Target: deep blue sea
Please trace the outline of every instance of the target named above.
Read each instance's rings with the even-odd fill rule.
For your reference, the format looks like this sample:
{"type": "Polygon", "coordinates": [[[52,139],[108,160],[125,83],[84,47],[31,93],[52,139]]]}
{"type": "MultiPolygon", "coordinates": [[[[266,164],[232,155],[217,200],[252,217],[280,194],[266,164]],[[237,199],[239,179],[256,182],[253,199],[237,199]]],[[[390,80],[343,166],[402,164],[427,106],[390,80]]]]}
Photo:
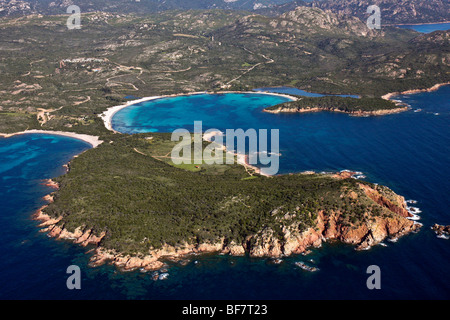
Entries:
{"type": "Polygon", "coordinates": [[[378,117],[359,118],[337,113],[286,114],[273,115],[261,112],[262,107],[285,99],[261,94],[210,96],[194,96],[189,99],[177,98],[172,101],[158,100],[125,109],[114,117],[114,124],[139,123],[138,132],[167,130],[171,128],[191,128],[194,120],[204,120],[204,130],[211,128],[280,128],[282,173],[308,170],[327,171],[350,169],[363,172],[370,181],[386,185],[407,198],[418,200],[423,226],[420,232],[403,237],[396,243],[386,242],[386,246],[376,246],[367,251],[355,251],[353,247],[334,243],[327,244],[306,256],[295,256],[284,259],[280,265],[271,264],[269,260],[217,255],[197,256],[187,265],[170,264],[167,280],[153,281],[151,273],[130,272],[121,273],[111,266],[92,268],[87,266],[90,255],[85,248],[63,241],[54,240],[39,232],[31,216],[44,202],[41,198],[53,190],[42,185],[44,179],[61,175],[64,171],[63,165],[75,155],[89,148],[85,142],[65,137],[37,134],[22,135],[0,140],[0,190],[2,205],[0,216],[3,231],[0,238],[0,299],[450,299],[450,240],[438,239],[429,227],[435,223],[450,224],[449,196],[450,192],[450,85],[437,91],[396,97],[411,105],[412,110],[401,114],[378,117]],[[82,290],[71,290],[66,289],[67,267],[74,264],[80,266],[82,271],[82,290]],[[378,265],[381,270],[381,290],[369,290],[366,286],[368,265],[378,265]],[[304,261],[321,269],[312,273],[300,269],[293,264],[297,261],[304,261]],[[221,101],[229,105],[216,105],[221,101]]]}

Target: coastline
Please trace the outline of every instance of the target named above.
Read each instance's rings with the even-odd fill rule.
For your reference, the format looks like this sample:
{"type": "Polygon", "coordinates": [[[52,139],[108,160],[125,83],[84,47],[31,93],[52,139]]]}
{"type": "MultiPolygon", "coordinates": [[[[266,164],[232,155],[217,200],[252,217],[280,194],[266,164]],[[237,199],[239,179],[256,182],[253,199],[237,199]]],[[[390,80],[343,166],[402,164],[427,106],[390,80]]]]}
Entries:
{"type": "Polygon", "coordinates": [[[42,134],[57,135],[64,136],[76,139],[81,140],[88,143],[94,148],[98,147],[104,141],[100,140],[98,136],[93,136],[84,134],[80,134],[72,132],[56,131],[31,129],[33,130],[28,130],[20,132],[12,133],[10,134],[0,133],[0,137],[7,138],[18,135],[29,134],[42,134]]]}
{"type": "Polygon", "coordinates": [[[275,110],[269,110],[265,109],[262,111],[269,113],[275,114],[284,113],[302,113],[321,112],[325,112],[323,111],[342,113],[357,117],[380,116],[399,113],[410,110],[410,108],[406,106],[405,107],[401,107],[393,109],[386,110],[368,111],[358,111],[350,112],[337,109],[329,109],[316,107],[310,108],[303,108],[299,109],[293,108],[283,108],[281,107],[275,110]]]}
{"type": "Polygon", "coordinates": [[[144,102],[165,98],[172,98],[181,96],[185,96],[205,94],[227,94],[231,93],[250,94],[263,94],[284,97],[296,102],[297,98],[287,94],[274,93],[263,91],[259,92],[249,91],[230,91],[208,92],[198,92],[175,94],[159,96],[153,96],[129,101],[125,104],[108,108],[106,111],[99,115],[102,119],[106,128],[111,131],[115,133],[120,133],[112,128],[112,119],[115,114],[121,110],[125,108],[139,103],[144,102]]]}
{"type": "MultiPolygon", "coordinates": [[[[254,258],[281,258],[297,254],[306,254],[311,247],[317,248],[327,241],[337,241],[355,246],[355,250],[366,250],[380,243],[387,238],[396,239],[411,232],[417,232],[422,225],[407,218],[408,214],[404,197],[396,195],[395,203],[381,194],[377,189],[364,184],[359,184],[359,188],[368,197],[395,215],[389,218],[376,217],[373,221],[367,221],[360,225],[343,225],[338,222],[343,212],[338,211],[329,213],[319,210],[316,225],[301,232],[296,225],[285,230],[283,242],[272,229],[265,229],[248,236],[242,243],[228,242],[223,236],[214,242],[194,243],[184,243],[174,246],[163,244],[159,249],[150,248],[148,252],[137,255],[124,254],[102,246],[101,241],[108,234],[104,231],[97,234],[89,227],[79,227],[72,231],[68,231],[61,223],[63,216],[53,218],[42,211],[53,201],[53,193],[43,198],[48,202],[33,215],[34,220],[40,221],[38,227],[50,237],[60,240],[67,240],[85,247],[91,245],[96,246],[85,253],[94,253],[90,258],[89,266],[96,267],[106,264],[111,264],[115,266],[121,271],[128,271],[139,270],[143,272],[154,271],[167,267],[166,261],[183,263],[192,257],[201,254],[227,254],[233,256],[241,256],[248,255],[254,258]]],[[[331,175],[337,179],[347,179],[352,172],[345,171],[331,175]]],[[[56,188],[60,187],[49,178],[45,184],[56,188]]]]}
{"type": "MultiPolygon", "coordinates": [[[[41,208],[33,217],[37,220],[41,220],[42,232],[48,232],[49,237],[70,240],[83,246],[91,244],[96,246],[90,265],[94,267],[107,263],[111,263],[124,271],[129,271],[139,269],[143,271],[159,270],[165,266],[164,259],[179,261],[193,255],[204,253],[228,254],[238,256],[248,254],[253,257],[280,257],[305,252],[308,247],[317,246],[328,239],[334,239],[355,245],[362,251],[381,241],[372,237],[367,238],[366,234],[372,234],[375,225],[363,225],[362,229],[352,230],[346,230],[347,234],[342,234],[338,231],[323,230],[319,232],[311,228],[302,234],[300,238],[296,238],[295,246],[292,242],[287,246],[282,246],[277,241],[276,246],[283,249],[278,250],[268,249],[265,242],[267,238],[263,237],[263,242],[257,250],[249,247],[244,243],[240,244],[232,243],[226,244],[222,241],[215,243],[186,244],[182,246],[173,247],[165,245],[160,249],[150,251],[148,255],[140,256],[131,256],[118,253],[113,250],[109,250],[101,246],[101,241],[106,234],[95,235],[90,229],[77,228],[74,232],[70,232],[57,225],[62,217],[54,219],[42,212],[47,205],[41,208]],[[360,237],[359,233],[364,233],[365,237],[360,237]],[[284,252],[286,247],[288,251],[284,252]]],[[[387,221],[379,221],[375,224],[378,226],[383,225],[383,238],[401,236],[419,228],[418,223],[406,224],[399,220],[395,220],[395,228],[387,221]]],[[[141,101],[147,101],[163,97],[150,97],[129,102],[125,105],[109,108],[109,123],[116,111],[141,101]]],[[[240,164],[255,168],[247,163],[245,155],[236,155],[240,164]]],[[[335,218],[326,217],[321,212],[319,221],[321,226],[331,219],[335,220],[335,218]]],[[[49,194],[45,200],[52,202],[54,198],[49,194]]],[[[255,234],[253,239],[259,239],[260,234],[255,234]]],[[[431,87],[437,90],[436,86],[441,86],[446,84],[441,84],[431,87]]],[[[173,96],[180,96],[188,94],[172,95],[173,96]]],[[[270,242],[275,240],[271,237],[270,242]]]]}
{"type": "Polygon", "coordinates": [[[392,102],[392,97],[400,95],[413,94],[425,92],[432,92],[436,91],[442,87],[448,85],[450,85],[450,82],[446,82],[444,83],[440,83],[433,86],[429,88],[423,89],[416,89],[408,90],[401,92],[394,92],[388,93],[380,97],[386,100],[391,100],[392,102]]]}

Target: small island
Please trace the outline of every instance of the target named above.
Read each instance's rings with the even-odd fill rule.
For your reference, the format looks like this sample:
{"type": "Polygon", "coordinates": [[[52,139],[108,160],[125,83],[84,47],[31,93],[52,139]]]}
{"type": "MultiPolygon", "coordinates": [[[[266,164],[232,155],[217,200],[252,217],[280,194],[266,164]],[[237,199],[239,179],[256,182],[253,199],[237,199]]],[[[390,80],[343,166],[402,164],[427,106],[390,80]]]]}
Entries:
{"type": "Polygon", "coordinates": [[[401,103],[381,98],[369,98],[367,97],[357,98],[334,96],[325,96],[323,97],[300,97],[295,101],[287,102],[266,108],[264,111],[271,113],[300,113],[325,111],[346,113],[355,116],[374,116],[392,114],[409,110],[409,107],[401,103]]]}

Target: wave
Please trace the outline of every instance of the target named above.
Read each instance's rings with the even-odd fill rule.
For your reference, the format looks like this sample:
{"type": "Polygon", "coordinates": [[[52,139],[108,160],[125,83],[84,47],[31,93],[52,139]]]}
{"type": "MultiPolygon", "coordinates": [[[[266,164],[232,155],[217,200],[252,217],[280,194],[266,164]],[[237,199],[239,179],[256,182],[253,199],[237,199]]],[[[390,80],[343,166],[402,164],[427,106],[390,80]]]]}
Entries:
{"type": "Polygon", "coordinates": [[[407,219],[415,221],[417,221],[421,219],[421,217],[417,215],[413,214],[412,213],[412,217],[407,217],[407,219]]]}
{"type": "Polygon", "coordinates": [[[408,212],[412,213],[413,214],[418,214],[422,212],[420,209],[421,208],[416,207],[408,206],[406,208],[408,212]]]}

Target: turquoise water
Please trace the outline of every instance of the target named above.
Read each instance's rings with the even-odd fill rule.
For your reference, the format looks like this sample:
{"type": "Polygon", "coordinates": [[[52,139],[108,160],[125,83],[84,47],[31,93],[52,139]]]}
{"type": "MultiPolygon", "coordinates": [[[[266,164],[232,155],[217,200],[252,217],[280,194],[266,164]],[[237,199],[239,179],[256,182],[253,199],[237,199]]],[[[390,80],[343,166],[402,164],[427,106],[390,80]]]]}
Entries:
{"type": "Polygon", "coordinates": [[[450,23],[439,23],[435,24],[429,24],[409,25],[398,25],[398,27],[407,29],[411,29],[422,33],[429,33],[440,30],[442,31],[449,30],[450,28],[450,23]]]}
{"type": "Polygon", "coordinates": [[[438,239],[430,229],[433,223],[450,224],[449,200],[450,188],[450,87],[446,86],[435,92],[402,96],[398,97],[412,106],[413,110],[400,114],[381,117],[358,118],[336,113],[286,114],[273,115],[261,112],[262,107],[285,98],[263,95],[214,96],[158,101],[124,109],[113,118],[115,130],[124,128],[129,132],[162,131],[180,127],[191,128],[194,120],[202,120],[205,128],[279,128],[281,143],[281,171],[285,173],[304,170],[329,171],[348,169],[362,171],[368,180],[386,185],[407,198],[417,200],[424,226],[420,232],[403,237],[396,243],[386,242],[387,247],[377,246],[367,251],[357,252],[350,246],[330,242],[306,257],[298,256],[287,258],[279,265],[272,264],[269,260],[215,255],[197,256],[189,265],[170,264],[168,280],[152,281],[152,275],[138,272],[121,273],[111,266],[89,268],[87,264],[89,257],[85,249],[69,243],[47,238],[45,234],[39,233],[30,215],[43,204],[41,197],[52,191],[41,185],[43,179],[59,175],[64,172],[62,165],[74,155],[88,148],[86,144],[70,138],[42,135],[26,135],[0,140],[0,190],[3,206],[0,217],[4,231],[0,237],[0,251],[3,258],[0,262],[0,298],[79,299],[425,299],[450,299],[450,293],[450,240],[438,239]],[[66,290],[66,268],[72,264],[78,264],[82,270],[82,289],[77,291],[66,290]],[[366,288],[367,267],[374,264],[381,267],[381,290],[371,291],[366,288]],[[293,263],[301,260],[321,268],[318,272],[310,273],[297,268],[293,263]]]}
{"type": "Polygon", "coordinates": [[[233,124],[239,126],[245,126],[249,118],[253,119],[260,113],[260,109],[291,100],[281,96],[262,94],[257,94],[199,94],[158,99],[139,103],[123,109],[119,111],[113,116],[112,123],[113,128],[119,132],[133,134],[133,133],[154,132],[171,132],[176,129],[181,128],[185,128],[193,131],[194,121],[201,120],[211,128],[222,128],[224,124],[233,124]]]}
{"type": "MultiPolygon", "coordinates": [[[[269,91],[280,93],[285,93],[303,96],[310,97],[321,97],[326,96],[325,94],[321,94],[308,92],[297,88],[287,87],[280,87],[274,88],[267,87],[263,88],[260,88],[253,90],[257,92],[265,91],[269,91]]],[[[338,95],[336,96],[344,97],[359,98],[359,96],[357,95],[338,95]]]]}

